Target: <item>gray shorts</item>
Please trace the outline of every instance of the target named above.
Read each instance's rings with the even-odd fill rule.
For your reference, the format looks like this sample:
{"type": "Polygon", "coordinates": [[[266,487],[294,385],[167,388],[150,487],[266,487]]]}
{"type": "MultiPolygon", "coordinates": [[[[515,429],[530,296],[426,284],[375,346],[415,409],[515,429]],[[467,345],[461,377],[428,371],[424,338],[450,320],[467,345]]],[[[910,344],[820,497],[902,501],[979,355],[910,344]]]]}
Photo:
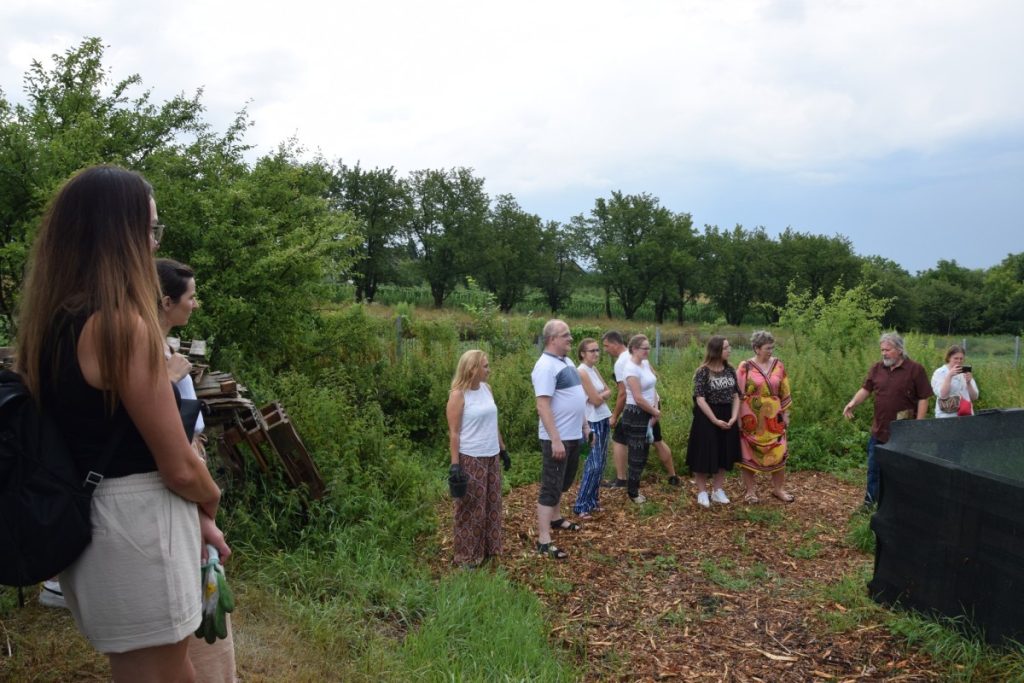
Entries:
{"type": "Polygon", "coordinates": [[[563,440],[566,456],[563,460],[555,460],[552,456],[552,442],[548,440],[540,440],[542,455],[542,463],[541,482],[538,501],[541,506],[554,507],[558,505],[563,492],[568,491],[574,480],[578,468],[581,439],[563,440]]]}

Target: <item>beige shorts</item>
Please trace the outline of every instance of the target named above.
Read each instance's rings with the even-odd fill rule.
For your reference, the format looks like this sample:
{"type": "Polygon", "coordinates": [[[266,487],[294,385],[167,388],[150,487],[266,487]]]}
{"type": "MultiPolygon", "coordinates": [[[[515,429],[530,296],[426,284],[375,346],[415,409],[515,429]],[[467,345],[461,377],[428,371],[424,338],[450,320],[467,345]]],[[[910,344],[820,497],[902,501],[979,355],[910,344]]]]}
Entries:
{"type": "Polygon", "coordinates": [[[91,507],[93,537],[83,554],[59,577],[66,600],[80,631],[99,652],[122,653],[143,648],[179,642],[198,628],[201,616],[200,553],[201,542],[197,504],[187,501],[170,491],[163,483],[158,473],[153,472],[105,480],[96,488],[91,507]]]}

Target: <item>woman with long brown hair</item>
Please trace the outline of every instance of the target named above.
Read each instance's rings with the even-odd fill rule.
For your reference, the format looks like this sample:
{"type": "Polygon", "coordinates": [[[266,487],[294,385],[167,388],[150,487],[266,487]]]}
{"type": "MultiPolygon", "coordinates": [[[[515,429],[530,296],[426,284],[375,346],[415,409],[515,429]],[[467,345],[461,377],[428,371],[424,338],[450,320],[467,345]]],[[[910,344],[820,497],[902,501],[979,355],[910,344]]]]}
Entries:
{"type": "Polygon", "coordinates": [[[687,450],[687,464],[694,475],[698,491],[697,504],[708,509],[712,502],[724,505],[730,502],[724,491],[724,475],[740,458],[739,434],[737,424],[740,402],[739,385],[735,371],[729,363],[731,345],[725,337],[716,335],[709,339],[704,360],[694,375],[693,416],[687,450]],[[708,478],[712,479],[712,492],[708,492],[708,478]]]}
{"type": "MultiPolygon", "coordinates": [[[[60,189],[47,210],[33,248],[22,298],[18,334],[18,369],[44,412],[52,416],[84,473],[88,471],[116,433],[118,446],[92,498],[93,541],[59,579],[78,627],[96,649],[108,655],[114,681],[191,681],[194,672],[187,658],[187,642],[200,623],[199,573],[201,536],[198,510],[212,519],[216,513],[221,493],[185,436],[164,361],[162,335],[154,303],[161,298],[152,253],[162,233],[151,188],[141,175],[113,166],[94,166],[75,175],[60,189]]],[[[223,537],[204,540],[223,547],[223,537]]]]}

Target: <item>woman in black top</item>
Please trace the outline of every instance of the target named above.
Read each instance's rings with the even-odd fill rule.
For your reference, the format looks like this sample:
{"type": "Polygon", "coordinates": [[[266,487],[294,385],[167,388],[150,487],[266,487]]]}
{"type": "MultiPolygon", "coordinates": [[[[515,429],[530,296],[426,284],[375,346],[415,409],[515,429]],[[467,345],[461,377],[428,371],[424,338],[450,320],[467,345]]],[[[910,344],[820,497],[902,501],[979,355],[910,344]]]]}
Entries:
{"type": "Polygon", "coordinates": [[[693,418],[687,451],[687,464],[694,474],[698,490],[697,501],[701,507],[708,508],[712,502],[725,505],[730,502],[723,489],[725,473],[740,459],[739,433],[737,423],[740,401],[739,388],[735,371],[728,362],[731,349],[728,340],[721,336],[714,336],[709,339],[704,361],[695,373],[693,418]],[[709,497],[706,483],[710,475],[713,479],[713,489],[709,497]]]}
{"type": "MultiPolygon", "coordinates": [[[[186,656],[188,640],[200,622],[199,564],[201,537],[198,511],[214,519],[221,494],[206,468],[191,449],[180,420],[162,351],[162,337],[155,306],[160,294],[152,254],[162,234],[151,187],[140,175],[114,166],[94,166],[75,175],[58,192],[48,208],[32,250],[19,317],[18,346],[19,371],[44,412],[52,416],[85,473],[114,434],[120,434],[117,450],[92,498],[93,541],[60,577],[65,597],[80,630],[98,650],[108,655],[114,681],[192,680],[193,670],[186,656]]],[[[204,540],[222,546],[223,537],[204,540]]]]}

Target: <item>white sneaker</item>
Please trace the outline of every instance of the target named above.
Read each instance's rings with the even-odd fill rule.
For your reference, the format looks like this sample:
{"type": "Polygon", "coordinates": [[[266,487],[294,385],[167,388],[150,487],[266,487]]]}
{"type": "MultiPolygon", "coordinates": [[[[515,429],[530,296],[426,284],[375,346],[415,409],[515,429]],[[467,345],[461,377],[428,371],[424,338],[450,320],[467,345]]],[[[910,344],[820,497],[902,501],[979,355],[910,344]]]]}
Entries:
{"type": "Polygon", "coordinates": [[[697,502],[701,507],[708,508],[710,507],[710,502],[708,494],[706,491],[701,491],[697,496],[697,502]]]}
{"type": "Polygon", "coordinates": [[[714,490],[711,496],[711,501],[717,504],[725,505],[730,503],[729,499],[726,495],[723,489],[719,489],[714,490]]]}
{"type": "Polygon", "coordinates": [[[646,497],[642,494],[638,494],[637,496],[629,499],[635,504],[640,505],[646,502],[646,497]]]}
{"type": "Polygon", "coordinates": [[[59,608],[67,608],[67,606],[58,580],[54,579],[43,581],[43,585],[38,599],[40,604],[48,607],[59,608]]]}

